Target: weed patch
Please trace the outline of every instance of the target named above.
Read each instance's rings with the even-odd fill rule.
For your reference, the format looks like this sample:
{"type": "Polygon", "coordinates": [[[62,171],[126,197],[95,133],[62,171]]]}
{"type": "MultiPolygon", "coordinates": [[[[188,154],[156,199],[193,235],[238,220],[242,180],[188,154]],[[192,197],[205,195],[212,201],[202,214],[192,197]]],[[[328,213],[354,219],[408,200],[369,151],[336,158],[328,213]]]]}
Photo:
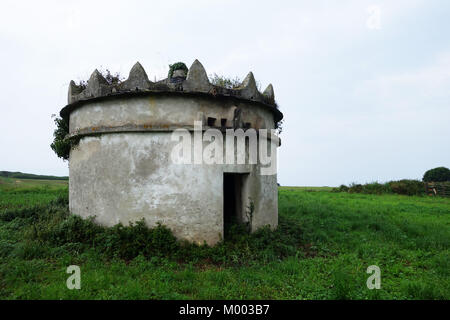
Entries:
{"type": "MultiPolygon", "coordinates": [[[[299,249],[303,248],[301,239],[302,233],[299,223],[290,218],[281,218],[277,230],[272,230],[268,227],[264,227],[253,233],[249,234],[247,226],[243,225],[235,225],[231,228],[229,240],[223,241],[212,247],[205,244],[200,245],[177,240],[168,228],[160,224],[152,228],[147,227],[144,220],[138,221],[127,226],[120,224],[110,228],[97,225],[92,219],[83,219],[68,212],[68,197],[59,197],[45,206],[36,206],[20,209],[7,210],[0,215],[0,220],[14,223],[23,228],[27,241],[13,251],[13,255],[26,259],[43,256],[44,252],[39,251],[37,243],[45,244],[49,246],[73,248],[86,250],[92,248],[109,259],[116,258],[128,261],[140,256],[150,259],[155,257],[168,259],[186,264],[192,263],[197,264],[231,265],[235,266],[276,261],[290,256],[294,256],[299,249]]],[[[8,245],[5,244],[4,252],[8,251],[8,245]]]]}

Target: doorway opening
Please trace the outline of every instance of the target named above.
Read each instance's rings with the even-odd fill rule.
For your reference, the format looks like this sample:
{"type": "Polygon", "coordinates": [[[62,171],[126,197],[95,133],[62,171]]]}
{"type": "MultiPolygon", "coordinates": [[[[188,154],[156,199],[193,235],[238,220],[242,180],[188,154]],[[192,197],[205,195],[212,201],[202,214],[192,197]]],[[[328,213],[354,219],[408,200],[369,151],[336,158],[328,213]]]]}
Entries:
{"type": "Polygon", "coordinates": [[[224,238],[227,239],[229,238],[231,229],[233,225],[243,223],[243,195],[245,179],[247,176],[247,174],[237,173],[224,173],[223,182],[223,211],[224,233],[224,238]]]}

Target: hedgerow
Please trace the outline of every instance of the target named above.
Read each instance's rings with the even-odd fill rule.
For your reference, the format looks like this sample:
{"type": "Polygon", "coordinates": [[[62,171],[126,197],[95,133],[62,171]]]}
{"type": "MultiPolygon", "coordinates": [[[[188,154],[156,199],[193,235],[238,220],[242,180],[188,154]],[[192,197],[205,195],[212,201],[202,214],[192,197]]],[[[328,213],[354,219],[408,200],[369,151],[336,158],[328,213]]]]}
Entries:
{"type": "Polygon", "coordinates": [[[387,194],[392,193],[404,195],[425,195],[425,186],[423,182],[416,180],[412,180],[404,179],[397,181],[391,181],[384,183],[380,183],[376,182],[364,184],[357,184],[353,183],[348,186],[344,185],[333,189],[334,192],[363,193],[364,194],[387,194]]]}

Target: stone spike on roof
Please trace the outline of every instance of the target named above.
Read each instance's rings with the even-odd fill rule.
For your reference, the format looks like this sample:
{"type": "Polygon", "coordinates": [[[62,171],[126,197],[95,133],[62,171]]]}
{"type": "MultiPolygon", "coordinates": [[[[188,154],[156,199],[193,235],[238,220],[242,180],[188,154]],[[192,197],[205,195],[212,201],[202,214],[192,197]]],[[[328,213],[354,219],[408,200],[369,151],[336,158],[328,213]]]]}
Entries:
{"type": "Polygon", "coordinates": [[[68,97],[68,102],[69,104],[76,101],[78,96],[83,90],[84,89],[80,86],[77,86],[73,80],[71,80],[69,84],[68,97]]]}
{"type": "Polygon", "coordinates": [[[61,115],[68,116],[70,109],[76,104],[80,104],[91,99],[121,96],[139,94],[159,94],[163,93],[180,95],[181,94],[194,95],[196,94],[207,95],[211,97],[229,97],[241,100],[247,100],[265,104],[269,107],[274,107],[274,112],[278,120],[282,118],[282,114],[277,110],[272,85],[269,85],[263,93],[259,92],[256,81],[252,72],[249,72],[238,88],[230,88],[226,86],[218,85],[210,83],[207,73],[200,61],[196,59],[192,64],[185,77],[176,77],[175,82],[168,78],[153,82],[150,81],[146,72],[140,63],[136,62],[130,70],[128,79],[120,83],[109,83],[101,73],[96,69],[91,75],[86,85],[77,85],[74,81],[70,81],[68,93],[68,106],[61,111],[61,115]]]}
{"type": "Polygon", "coordinates": [[[129,76],[127,80],[120,84],[120,89],[125,90],[144,90],[149,89],[152,83],[148,78],[147,74],[145,70],[139,62],[136,62],[130,71],[129,76]]]}
{"type": "Polygon", "coordinates": [[[211,87],[207,74],[202,64],[196,59],[193,63],[189,69],[186,79],[183,84],[184,91],[208,92],[210,91],[211,87]]]}
{"type": "Polygon", "coordinates": [[[260,94],[257,88],[256,83],[254,76],[252,72],[249,72],[245,79],[243,81],[238,89],[241,91],[241,96],[250,100],[254,100],[259,98],[260,94]]]}
{"type": "Polygon", "coordinates": [[[96,69],[94,71],[89,78],[86,90],[88,96],[95,97],[103,96],[111,92],[111,88],[110,88],[108,83],[101,73],[96,69]]]}
{"type": "Polygon", "coordinates": [[[264,89],[263,95],[268,101],[268,102],[273,104],[275,101],[274,92],[272,84],[269,84],[265,90],[264,89]]]}
{"type": "Polygon", "coordinates": [[[254,87],[256,90],[256,82],[253,73],[250,71],[247,75],[243,81],[240,86],[242,88],[250,87],[254,87]]]}
{"type": "Polygon", "coordinates": [[[108,84],[106,80],[103,76],[98,70],[99,69],[95,69],[93,73],[91,75],[88,81],[88,87],[89,85],[89,84],[93,84],[93,85],[98,83],[99,84],[103,84],[107,85],[108,84]]]}

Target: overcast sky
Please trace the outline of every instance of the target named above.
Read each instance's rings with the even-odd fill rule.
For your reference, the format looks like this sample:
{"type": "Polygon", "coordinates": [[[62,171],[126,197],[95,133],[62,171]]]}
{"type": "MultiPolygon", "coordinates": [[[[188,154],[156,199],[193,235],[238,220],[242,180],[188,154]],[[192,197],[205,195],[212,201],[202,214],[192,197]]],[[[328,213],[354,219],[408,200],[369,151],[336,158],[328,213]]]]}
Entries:
{"type": "Polygon", "coordinates": [[[134,63],[140,60],[151,80],[165,78],[169,63],[183,61],[189,66],[198,57],[208,72],[243,78],[251,69],[264,90],[269,83],[273,84],[277,101],[285,117],[282,145],[279,151],[279,182],[283,185],[335,186],[343,183],[381,181],[405,178],[421,178],[425,170],[438,166],[450,166],[450,2],[425,0],[351,1],[161,1],[153,3],[149,1],[1,1],[0,20],[0,109],[0,170],[19,171],[39,174],[68,175],[68,163],[58,159],[50,148],[54,127],[51,115],[57,113],[67,102],[68,81],[87,79],[95,68],[103,67],[126,76],[134,63]]]}

